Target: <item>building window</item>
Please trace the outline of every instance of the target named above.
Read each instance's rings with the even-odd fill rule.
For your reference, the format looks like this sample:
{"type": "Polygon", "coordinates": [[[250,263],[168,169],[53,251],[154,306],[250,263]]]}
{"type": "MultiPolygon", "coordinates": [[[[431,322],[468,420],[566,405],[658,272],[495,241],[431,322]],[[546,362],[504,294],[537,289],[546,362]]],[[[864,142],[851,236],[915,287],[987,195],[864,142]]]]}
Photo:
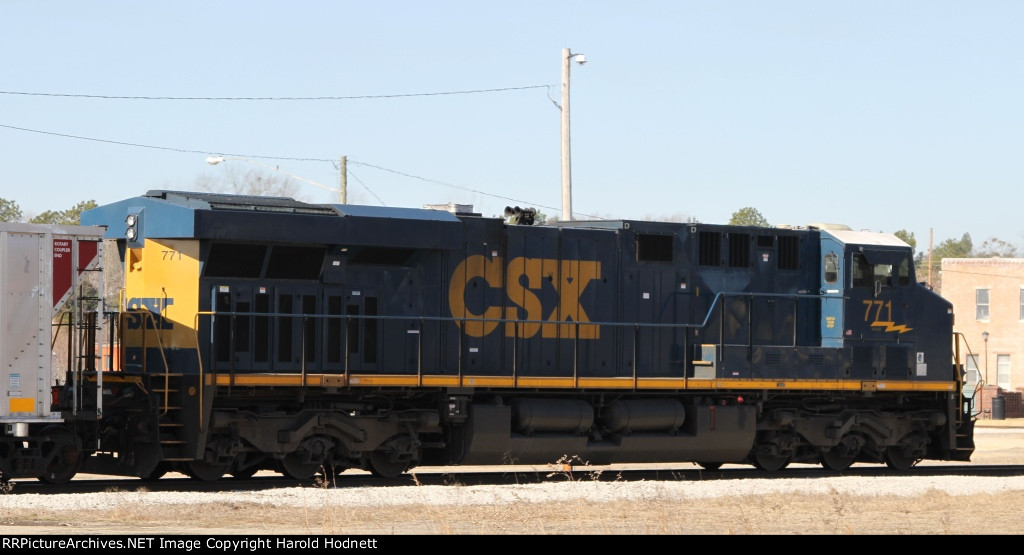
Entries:
{"type": "Polygon", "coordinates": [[[1010,363],[1010,354],[999,354],[997,357],[997,385],[1001,388],[1006,389],[1010,389],[1010,374],[1011,370],[1010,363]]]}
{"type": "Polygon", "coordinates": [[[966,384],[970,390],[977,387],[980,377],[978,369],[978,355],[968,355],[965,362],[966,372],[966,384]]]}
{"type": "Polygon", "coordinates": [[[980,321],[989,321],[989,289],[976,289],[976,319],[980,321]]]}

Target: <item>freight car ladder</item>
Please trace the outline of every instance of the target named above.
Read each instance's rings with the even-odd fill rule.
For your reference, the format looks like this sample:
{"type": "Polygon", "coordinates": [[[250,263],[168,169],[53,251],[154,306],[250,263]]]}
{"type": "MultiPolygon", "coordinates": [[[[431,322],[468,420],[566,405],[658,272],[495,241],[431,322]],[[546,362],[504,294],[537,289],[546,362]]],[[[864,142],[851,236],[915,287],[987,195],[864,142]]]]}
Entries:
{"type": "MultiPolygon", "coordinates": [[[[104,300],[101,293],[103,289],[103,269],[101,264],[97,264],[83,271],[95,276],[93,283],[99,283],[94,295],[86,294],[87,288],[79,286],[79,293],[75,298],[72,314],[74,320],[71,327],[75,330],[78,345],[76,366],[80,371],[95,372],[102,369],[101,354],[97,346],[103,344],[102,334],[104,329],[99,321],[98,314],[104,314],[104,300]]],[[[98,260],[103,260],[101,255],[98,260]]]]}
{"type": "Polygon", "coordinates": [[[55,330],[52,336],[51,351],[59,337],[66,337],[65,379],[70,380],[70,406],[72,413],[82,418],[87,412],[98,420],[103,416],[103,366],[101,362],[105,328],[98,316],[105,313],[104,291],[106,286],[103,262],[103,242],[99,240],[99,230],[70,226],[53,226],[52,245],[52,281],[53,311],[50,318],[55,330]]]}

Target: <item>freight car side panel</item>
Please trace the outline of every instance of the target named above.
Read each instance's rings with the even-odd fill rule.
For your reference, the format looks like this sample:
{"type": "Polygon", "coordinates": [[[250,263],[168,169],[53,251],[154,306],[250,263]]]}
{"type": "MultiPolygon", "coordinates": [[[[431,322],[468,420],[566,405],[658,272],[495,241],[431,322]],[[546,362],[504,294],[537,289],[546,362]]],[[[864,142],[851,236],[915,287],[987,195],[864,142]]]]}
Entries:
{"type": "MultiPolygon", "coordinates": [[[[83,306],[68,306],[69,298],[78,297],[83,271],[97,267],[101,230],[75,226],[9,223],[0,221],[0,349],[0,421],[15,430],[29,422],[58,421],[60,416],[51,412],[51,386],[63,382],[68,360],[56,355],[54,333],[50,328],[56,316],[63,325],[69,321],[67,315],[57,316],[61,311],[79,314],[83,306]]],[[[80,358],[75,362],[93,364],[94,360],[80,358]]],[[[70,344],[82,341],[83,333],[73,341],[64,339],[70,344]]],[[[0,440],[0,453],[9,447],[0,440]]],[[[0,463],[0,475],[5,471],[0,463]]]]}

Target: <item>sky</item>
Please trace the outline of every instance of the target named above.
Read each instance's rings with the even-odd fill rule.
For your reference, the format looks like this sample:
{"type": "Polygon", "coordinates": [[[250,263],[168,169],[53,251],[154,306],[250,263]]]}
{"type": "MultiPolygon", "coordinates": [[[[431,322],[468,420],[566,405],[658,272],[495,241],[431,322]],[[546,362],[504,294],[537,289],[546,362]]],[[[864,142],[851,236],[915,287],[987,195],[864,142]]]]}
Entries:
{"type": "Polygon", "coordinates": [[[234,172],[255,170],[299,177],[297,197],[308,202],[338,202],[341,179],[338,160],[347,159],[346,199],[352,204],[417,208],[427,204],[468,203],[485,216],[500,216],[506,206],[534,207],[546,215],[562,217],[561,126],[563,48],[585,56],[586,64],[570,64],[571,206],[575,219],[622,218],[726,223],[739,208],[754,207],[772,224],[842,223],[854,229],[913,232],[919,251],[969,232],[976,246],[993,237],[1024,248],[1024,218],[1020,217],[1024,169],[1024,3],[1016,1],[648,1],[289,1],[0,1],[0,197],[18,203],[26,217],[92,200],[102,205],[158,189],[191,190],[234,172]],[[215,167],[204,161],[210,154],[229,157],[215,167]]]}

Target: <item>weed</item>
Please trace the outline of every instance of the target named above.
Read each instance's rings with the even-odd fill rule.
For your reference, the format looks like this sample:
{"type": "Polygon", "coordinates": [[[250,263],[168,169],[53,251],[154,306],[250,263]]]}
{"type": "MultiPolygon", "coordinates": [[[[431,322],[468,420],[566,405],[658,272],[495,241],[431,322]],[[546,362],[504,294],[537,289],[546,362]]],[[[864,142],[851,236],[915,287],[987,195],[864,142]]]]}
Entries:
{"type": "MultiPolygon", "coordinates": [[[[846,500],[842,494],[833,488],[830,488],[829,493],[832,506],[832,511],[831,516],[835,518],[833,525],[833,533],[838,533],[841,522],[842,523],[847,512],[846,507],[846,500]]],[[[829,515],[824,516],[827,519],[829,515]]]]}
{"type": "Polygon", "coordinates": [[[573,470],[574,464],[581,466],[589,466],[588,462],[583,460],[577,455],[564,455],[556,461],[548,465],[553,470],[545,476],[549,478],[557,476],[563,476],[570,481],[574,481],[573,470]]]}

